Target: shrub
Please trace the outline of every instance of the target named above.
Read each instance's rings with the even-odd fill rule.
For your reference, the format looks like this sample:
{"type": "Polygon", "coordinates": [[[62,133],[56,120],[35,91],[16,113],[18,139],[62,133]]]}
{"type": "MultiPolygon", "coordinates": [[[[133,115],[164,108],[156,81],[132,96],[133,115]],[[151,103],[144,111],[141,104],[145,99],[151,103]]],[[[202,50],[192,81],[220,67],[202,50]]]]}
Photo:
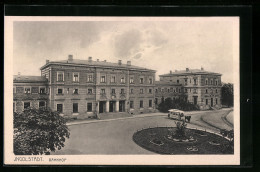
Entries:
{"type": "Polygon", "coordinates": [[[56,149],[60,150],[64,146],[65,138],[69,138],[70,133],[68,128],[66,125],[66,120],[60,116],[58,112],[52,112],[51,110],[43,108],[37,109],[30,108],[25,110],[21,113],[14,113],[14,153],[17,155],[31,155],[46,154],[50,154],[51,151],[55,151],[56,149]]]}
{"type": "Polygon", "coordinates": [[[172,100],[171,98],[167,98],[166,100],[165,98],[165,101],[159,104],[158,109],[161,112],[168,112],[169,109],[178,109],[186,111],[200,110],[199,109],[198,105],[195,105],[189,102],[185,101],[181,99],[172,100]]]}

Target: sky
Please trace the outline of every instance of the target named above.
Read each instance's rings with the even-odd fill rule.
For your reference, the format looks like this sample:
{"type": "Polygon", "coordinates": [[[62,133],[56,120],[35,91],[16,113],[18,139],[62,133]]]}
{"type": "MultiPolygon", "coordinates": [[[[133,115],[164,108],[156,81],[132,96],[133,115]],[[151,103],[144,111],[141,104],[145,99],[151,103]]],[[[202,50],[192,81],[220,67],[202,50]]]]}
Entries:
{"type": "Polygon", "coordinates": [[[159,80],[158,75],[169,73],[170,70],[184,70],[185,68],[196,69],[204,68],[204,70],[221,73],[223,82],[233,82],[233,22],[225,20],[210,20],[206,21],[192,20],[180,20],[176,21],[15,21],[13,25],[13,59],[14,57],[13,72],[14,75],[19,72],[23,75],[40,75],[40,67],[44,65],[46,60],[66,60],[71,53],[75,59],[86,59],[90,56],[94,59],[105,60],[112,62],[116,62],[121,59],[123,64],[130,60],[133,65],[140,66],[156,70],[156,79],[159,80]]]}

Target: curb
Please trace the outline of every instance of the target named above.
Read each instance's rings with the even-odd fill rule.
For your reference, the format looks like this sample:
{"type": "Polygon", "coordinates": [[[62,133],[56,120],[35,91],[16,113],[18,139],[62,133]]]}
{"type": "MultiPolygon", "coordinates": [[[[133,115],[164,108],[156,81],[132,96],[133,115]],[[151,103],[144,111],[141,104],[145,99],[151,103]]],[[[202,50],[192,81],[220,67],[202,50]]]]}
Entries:
{"type": "Polygon", "coordinates": [[[73,123],[73,122],[65,124],[68,126],[76,125],[85,124],[91,123],[106,122],[119,120],[128,119],[141,118],[150,117],[165,116],[167,116],[167,114],[159,114],[157,115],[153,115],[137,116],[127,117],[119,118],[109,119],[101,120],[85,121],[77,122],[73,123]]]}

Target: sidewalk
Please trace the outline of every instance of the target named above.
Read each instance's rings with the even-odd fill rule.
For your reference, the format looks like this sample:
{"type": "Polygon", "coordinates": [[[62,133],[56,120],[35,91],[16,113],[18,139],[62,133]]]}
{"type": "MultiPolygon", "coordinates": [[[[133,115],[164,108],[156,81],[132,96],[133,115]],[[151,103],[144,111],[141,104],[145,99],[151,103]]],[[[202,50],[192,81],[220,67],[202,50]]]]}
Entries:
{"type": "Polygon", "coordinates": [[[123,117],[111,119],[100,119],[102,120],[94,119],[78,120],[68,122],[67,125],[68,126],[82,124],[94,123],[101,122],[105,122],[119,120],[128,119],[141,118],[148,117],[163,116],[167,116],[167,113],[163,113],[157,112],[158,113],[142,114],[134,115],[130,117],[123,117]]]}

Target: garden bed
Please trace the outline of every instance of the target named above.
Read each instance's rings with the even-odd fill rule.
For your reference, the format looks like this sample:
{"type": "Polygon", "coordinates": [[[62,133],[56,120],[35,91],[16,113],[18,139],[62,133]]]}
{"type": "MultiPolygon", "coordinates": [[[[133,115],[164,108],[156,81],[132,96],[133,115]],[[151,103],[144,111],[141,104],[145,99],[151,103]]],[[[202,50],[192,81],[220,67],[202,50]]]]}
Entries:
{"type": "Polygon", "coordinates": [[[138,131],[134,133],[133,138],[134,142],[143,148],[150,151],[161,154],[234,154],[233,150],[228,150],[222,145],[227,145],[228,141],[227,139],[215,134],[204,131],[193,129],[185,129],[186,137],[194,140],[190,141],[185,140],[181,141],[172,137],[169,131],[173,132],[177,129],[174,127],[158,127],[156,128],[149,128],[138,131]]]}

